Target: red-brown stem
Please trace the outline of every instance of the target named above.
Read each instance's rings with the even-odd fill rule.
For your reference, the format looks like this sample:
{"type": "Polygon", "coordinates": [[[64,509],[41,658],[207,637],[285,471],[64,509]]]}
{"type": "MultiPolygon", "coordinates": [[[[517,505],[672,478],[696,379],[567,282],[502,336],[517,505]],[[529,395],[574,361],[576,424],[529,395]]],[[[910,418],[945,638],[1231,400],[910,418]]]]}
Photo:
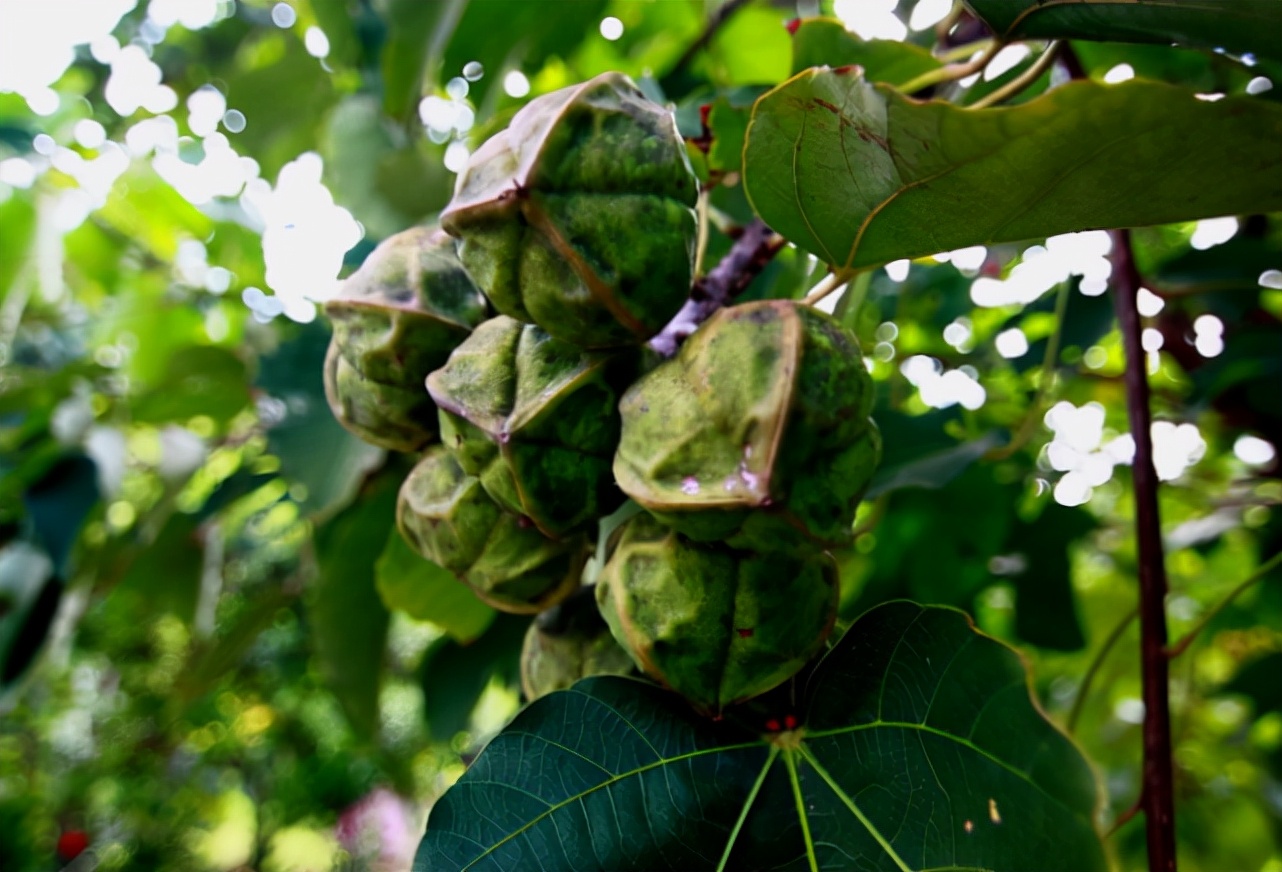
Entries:
{"type": "Polygon", "coordinates": [[[783,246],[784,240],[757,218],[743,228],[730,250],[706,276],[695,281],[689,299],[681,310],[661,332],[650,340],[649,346],[663,357],[671,357],[680,345],[701,323],[743,291],[764,268],[783,246]]]}
{"type": "Polygon", "coordinates": [[[1144,717],[1143,732],[1143,777],[1139,804],[1145,813],[1149,867],[1150,872],[1176,872],[1174,816],[1174,783],[1169,701],[1169,660],[1166,653],[1167,633],[1165,606],[1167,587],[1158,502],[1158,480],[1153,462],[1150,399],[1145,352],[1141,343],[1141,325],[1136,296],[1142,282],[1134,260],[1129,230],[1112,231],[1114,271],[1112,287],[1115,310],[1126,356],[1125,381],[1129,422],[1135,446],[1132,474],[1135,498],[1139,565],[1139,604],[1144,717]]]}

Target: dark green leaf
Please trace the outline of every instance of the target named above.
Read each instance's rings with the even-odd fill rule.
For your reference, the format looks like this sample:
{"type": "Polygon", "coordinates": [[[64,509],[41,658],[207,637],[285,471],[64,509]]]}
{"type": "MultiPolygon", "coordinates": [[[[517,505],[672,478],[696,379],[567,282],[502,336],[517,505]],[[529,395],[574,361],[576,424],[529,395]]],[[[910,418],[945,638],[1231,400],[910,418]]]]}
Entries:
{"type": "Polygon", "coordinates": [[[1011,547],[1024,558],[1024,569],[1012,577],[1016,597],[1015,632],[1019,639],[1030,644],[1061,651],[1076,651],[1084,647],[1085,640],[1072,586],[1070,548],[1077,540],[1096,527],[1094,518],[1085,510],[1049,505],[1033,523],[1015,525],[1011,547]]]}
{"type": "Polygon", "coordinates": [[[503,71],[511,68],[537,70],[542,62],[551,55],[567,57],[587,34],[596,32],[606,7],[606,0],[558,0],[554,13],[545,5],[524,0],[471,0],[444,50],[440,79],[444,80],[461,75],[464,65],[475,60],[483,66],[484,76],[471,84],[469,98],[475,105],[482,105],[491,88],[501,83],[503,71]]]}
{"type": "Polygon", "coordinates": [[[170,611],[186,622],[194,618],[200,593],[205,545],[199,535],[199,519],[193,515],[176,513],[171,515],[155,538],[126,571],[113,595],[135,596],[141,608],[151,614],[170,611]]]}
{"type": "Polygon", "coordinates": [[[1222,48],[1238,53],[1256,53],[1279,58],[1282,45],[1275,36],[1282,31],[1282,5],[1272,0],[1103,0],[1060,0],[1048,3],[1043,0],[965,0],[970,7],[1000,36],[1007,39],[1036,38],[1064,38],[1132,42],[1181,43],[1204,48],[1222,48]]]}
{"type": "Polygon", "coordinates": [[[97,467],[93,460],[83,455],[78,454],[64,457],[51,467],[40,480],[27,489],[23,496],[23,503],[37,538],[53,561],[55,574],[67,578],[67,566],[82,525],[89,514],[98,503],[100,497],[97,476],[97,467]]]}
{"type": "Polygon", "coordinates": [[[284,417],[271,423],[268,435],[269,448],[281,461],[281,471],[285,477],[306,487],[307,495],[301,502],[304,510],[315,515],[324,515],[349,501],[361,479],[384,456],[382,451],[361,441],[344,429],[333,417],[324,394],[322,367],[329,338],[326,326],[315,323],[302,329],[261,363],[258,385],[280,404],[277,408],[284,417]]]}
{"type": "Polygon", "coordinates": [[[267,591],[246,605],[226,629],[221,631],[211,640],[194,648],[176,686],[176,692],[185,700],[192,700],[207,692],[212,686],[240,664],[261,633],[270,626],[281,609],[289,606],[292,596],[278,588],[267,591]]]}
{"type": "Polygon", "coordinates": [[[133,414],[135,421],[145,423],[160,423],[185,420],[202,414],[222,423],[229,420],[248,406],[250,401],[245,363],[230,350],[215,346],[190,346],[179,350],[168,359],[163,380],[134,403],[133,414]]]}
{"type": "Polygon", "coordinates": [[[464,644],[449,638],[443,639],[427,651],[422,664],[422,686],[430,736],[437,741],[448,741],[469,727],[472,713],[481,695],[493,679],[514,688],[519,680],[519,663],[521,647],[530,618],[507,614],[497,614],[481,637],[464,644]]]}
{"type": "Polygon", "coordinates": [[[854,73],[811,70],[795,77],[758,100],[748,129],[744,181],[750,199],[761,218],[792,241],[840,268],[867,266],[979,244],[1009,242],[1093,228],[1138,226],[1282,208],[1282,173],[1278,172],[1277,142],[1282,134],[1282,106],[1245,97],[1205,102],[1176,87],[1135,80],[1111,87],[1075,81],[1011,109],[967,110],[938,101],[922,103],[868,83],[854,73]]]}
{"type": "Polygon", "coordinates": [[[23,675],[44,642],[61,597],[62,583],[53,575],[53,563],[46,554],[28,544],[19,542],[0,549],[0,691],[6,690],[23,675]]]}
{"type": "Polygon", "coordinates": [[[319,576],[310,611],[316,648],[326,678],[357,733],[368,739],[376,733],[379,721],[378,702],[389,617],[375,587],[375,565],[395,521],[395,506],[400,477],[386,472],[370,480],[357,500],[327,523],[317,529],[315,539],[319,576]]]}
{"type": "MultiPolygon", "coordinates": [[[[400,119],[412,113],[421,95],[423,76],[430,62],[429,53],[434,45],[444,46],[469,0],[438,0],[426,3],[419,0],[391,0],[387,8],[388,37],[382,53],[383,107],[389,117],[400,119]]],[[[462,70],[449,73],[457,75],[462,70]]]]}
{"type": "Polygon", "coordinates": [[[937,489],[949,483],[990,450],[1001,444],[1001,439],[996,433],[990,433],[978,439],[928,453],[895,466],[880,465],[865,496],[866,500],[894,490],[911,487],[937,489]]]}
{"type": "Polygon", "coordinates": [[[649,685],[621,678],[592,678],[541,699],[523,711],[433,809],[414,866],[416,872],[528,868],[567,870],[739,869],[882,870],[967,869],[1088,872],[1109,867],[1093,824],[1097,790],[1090,768],[1070,741],[1046,721],[1032,701],[1023,664],[1015,652],[976,631],[961,612],[896,601],[866,613],[817,667],[805,689],[799,730],[764,735],[749,726],[701,721],[678,699],[649,685]]]}
{"type": "Polygon", "coordinates": [[[733,13],[716,31],[707,48],[703,64],[713,82],[722,86],[766,84],[772,85],[788,75],[788,33],[785,26],[786,16],[779,10],[763,4],[746,6],[733,13]]]}
{"type": "Polygon", "coordinates": [[[315,125],[337,98],[332,77],[322,65],[322,61],[307,53],[300,39],[291,34],[274,29],[263,32],[255,43],[242,49],[245,56],[254,58],[254,64],[236,67],[226,81],[226,101],[244,114],[247,126],[236,137],[236,150],[251,155],[260,163],[263,178],[274,179],[283,165],[316,146],[315,125]]]}
{"type": "Polygon", "coordinates": [[[876,547],[866,559],[870,565],[865,583],[854,602],[843,603],[843,613],[852,614],[894,597],[907,596],[920,601],[971,608],[975,595],[995,580],[989,568],[990,560],[1006,550],[1014,523],[1009,507],[1020,496],[1020,487],[995,481],[990,467],[970,465],[948,483],[933,490],[909,488],[892,492],[883,517],[873,532],[876,547]]]}
{"type": "Polygon", "coordinates": [[[839,20],[828,18],[813,18],[801,22],[793,36],[792,54],[792,72],[797,73],[810,67],[859,65],[867,80],[901,85],[922,74],[941,66],[941,62],[926,49],[909,43],[886,40],[864,40],[846,29],[839,20]]]}
{"type": "Polygon", "coordinates": [[[398,531],[393,530],[376,565],[376,580],[379,593],[388,609],[400,609],[415,619],[432,622],[462,644],[470,642],[482,634],[494,619],[495,611],[476,597],[470,588],[446,570],[425,559],[407,546],[398,531]]]}
{"type": "Polygon", "coordinates": [[[35,208],[28,199],[12,197],[0,205],[0,235],[5,241],[0,250],[0,300],[5,299],[15,279],[24,265],[28,263],[30,256],[29,247],[34,237],[36,221],[35,208]]]}

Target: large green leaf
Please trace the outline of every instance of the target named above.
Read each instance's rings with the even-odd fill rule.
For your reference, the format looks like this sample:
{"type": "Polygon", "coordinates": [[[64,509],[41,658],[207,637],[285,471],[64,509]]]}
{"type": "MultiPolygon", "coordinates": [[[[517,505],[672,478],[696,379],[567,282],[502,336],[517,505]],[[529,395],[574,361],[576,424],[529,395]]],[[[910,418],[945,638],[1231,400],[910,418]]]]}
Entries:
{"type": "Polygon", "coordinates": [[[424,73],[434,60],[430,55],[445,44],[469,0],[441,0],[425,3],[420,0],[392,0],[387,5],[388,40],[382,51],[383,108],[392,118],[402,118],[412,110],[420,98],[424,73]]]}
{"type": "Polygon", "coordinates": [[[13,684],[24,674],[37,655],[50,629],[62,592],[62,583],[54,574],[53,562],[43,551],[25,542],[16,542],[0,548],[0,702],[13,684]]]}
{"type": "Polygon", "coordinates": [[[820,17],[802,21],[793,33],[792,52],[792,72],[796,73],[810,67],[826,66],[837,67],[855,64],[860,65],[867,80],[903,84],[920,75],[941,66],[941,62],[925,48],[909,43],[890,40],[865,40],[850,31],[837,19],[820,17]]]}
{"type": "Polygon", "coordinates": [[[348,502],[360,481],[383,457],[383,452],[353,436],[336,421],[325,397],[322,373],[324,356],[329,340],[329,331],[325,325],[314,322],[303,327],[271,355],[262,359],[257,385],[279,404],[283,417],[270,423],[268,438],[270,450],[281,459],[281,473],[292,482],[302,484],[306,489],[306,497],[300,500],[304,510],[314,515],[325,516],[348,502]]]}
{"type": "Polygon", "coordinates": [[[470,726],[472,715],[481,696],[492,681],[515,688],[519,680],[519,665],[522,642],[529,624],[529,617],[498,613],[477,639],[462,643],[450,637],[442,638],[426,651],[420,667],[428,734],[436,741],[447,742],[470,726]]]}
{"type": "Polygon", "coordinates": [[[376,565],[376,581],[378,591],[388,609],[399,609],[416,619],[433,623],[459,642],[467,643],[481,635],[494,619],[495,611],[477,598],[471,589],[448,571],[424,558],[410,548],[394,528],[376,565]]]}
{"type": "Polygon", "coordinates": [[[369,739],[378,728],[378,702],[389,617],[375,587],[375,565],[394,521],[399,476],[386,472],[369,480],[357,500],[316,531],[315,538],[319,577],[311,607],[313,635],[325,676],[357,733],[369,739]]]}
{"type": "Polygon", "coordinates": [[[473,61],[481,63],[484,76],[470,85],[469,98],[476,106],[483,106],[491,88],[503,81],[502,72],[508,68],[535,70],[550,56],[567,57],[586,36],[594,32],[605,13],[606,0],[558,0],[553,11],[546,5],[525,0],[470,0],[443,52],[439,78],[444,81],[461,74],[465,65],[473,61]]]}
{"type": "Polygon", "coordinates": [[[53,561],[55,574],[63,578],[71,577],[68,568],[73,556],[73,551],[83,525],[100,500],[97,463],[81,453],[74,453],[60,459],[37,481],[24,492],[22,499],[36,539],[44,548],[53,561]]]}
{"type": "Polygon", "coordinates": [[[154,388],[138,398],[133,407],[134,421],[145,423],[160,423],[185,420],[198,415],[205,415],[220,423],[228,421],[250,404],[250,395],[245,364],[236,354],[225,348],[207,345],[182,347],[169,357],[163,378],[154,388]]]}
{"type": "Polygon", "coordinates": [[[1076,81],[1014,108],[971,110],[936,101],[918,103],[884,86],[871,86],[855,71],[808,70],[761,97],[754,109],[745,147],[744,176],[748,196],[761,219],[794,242],[837,267],[863,267],[975,245],[1009,242],[1101,227],[1131,227],[1282,208],[1282,107],[1248,97],[1207,102],[1171,85],[1136,80],[1113,86],[1076,81]]]}
{"type": "Polygon", "coordinates": [[[1180,43],[1206,48],[1222,48],[1239,53],[1251,52],[1281,58],[1282,43],[1276,37],[1282,30],[1282,5],[1274,0],[1093,0],[966,0],[967,4],[1002,38],[1070,38],[1109,41],[1180,43]]]}
{"type": "Polygon", "coordinates": [[[867,612],[818,666],[805,689],[800,728],[764,733],[756,725],[701,720],[675,696],[645,683],[614,677],[592,678],[541,699],[522,712],[434,808],[415,861],[415,872],[468,869],[619,870],[689,869],[906,870],[1097,870],[1108,866],[1092,821],[1098,793],[1090,769],[1075,747],[1043,717],[1030,699],[1026,674],[1017,653],[976,631],[961,612],[900,601],[867,612]]]}

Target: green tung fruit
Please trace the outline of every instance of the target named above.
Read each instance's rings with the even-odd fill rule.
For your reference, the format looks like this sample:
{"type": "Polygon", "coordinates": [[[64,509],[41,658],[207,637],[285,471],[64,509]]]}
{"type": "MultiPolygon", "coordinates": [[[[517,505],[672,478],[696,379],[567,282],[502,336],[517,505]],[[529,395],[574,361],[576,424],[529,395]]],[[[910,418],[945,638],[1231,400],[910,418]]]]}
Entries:
{"type": "Polygon", "coordinates": [[[615,386],[626,384],[634,371],[634,353],[589,352],[555,339],[537,327],[502,315],[480,325],[453,353],[444,367],[428,376],[427,389],[440,410],[441,442],[454,451],[463,470],[478,478],[489,495],[506,510],[529,517],[545,535],[561,537],[616,508],[624,499],[611,478],[611,459],[619,438],[618,393],[615,386]]]}
{"type": "Polygon", "coordinates": [[[622,432],[614,463],[615,477],[623,491],[662,520],[696,541],[723,541],[735,548],[811,550],[848,544],[857,505],[880,459],[881,437],[869,416],[875,392],[854,336],[830,316],[790,301],[763,301],[720,310],[692,335],[677,355],[636,381],[621,400],[622,432]]]}
{"type": "Polygon", "coordinates": [[[453,239],[438,229],[417,227],[395,235],[382,242],[344,283],[340,294],[325,305],[334,329],[324,371],[326,395],[336,418],[357,436],[376,445],[396,451],[415,451],[437,438],[437,411],[423,385],[428,373],[444,364],[451,351],[486,317],[486,301],[455,256],[453,239]]]}
{"type": "Polygon", "coordinates": [[[523,614],[539,612],[565,598],[577,588],[590,550],[585,535],[554,541],[542,535],[527,518],[504,512],[485,492],[477,478],[466,474],[449,451],[440,446],[430,449],[402,484],[397,507],[397,525],[403,537],[419,554],[445,568],[471,587],[482,600],[501,611],[523,614]]]}
{"type": "Polygon", "coordinates": [[[617,643],[591,597],[592,590],[587,588],[541,614],[532,621],[524,640],[521,659],[521,685],[526,698],[531,701],[554,691],[568,688],[582,678],[601,674],[628,675],[634,671],[633,659],[617,643]]]}
{"type": "Polygon", "coordinates": [[[671,112],[645,98],[632,81],[620,73],[606,73],[589,81],[535,98],[514,116],[509,127],[486,141],[472,156],[457,181],[454,197],[441,216],[442,228],[460,240],[460,258],[499,312],[538,325],[556,338],[590,348],[638,344],[653,336],[678,312],[688,294],[692,275],[696,229],[697,182],[671,112]]]}
{"type": "Polygon", "coordinates": [[[597,584],[597,602],[614,635],[642,671],[686,697],[701,712],[717,717],[727,706],[764,693],[796,674],[822,647],[836,620],[838,585],[835,564],[828,554],[800,556],[779,552],[755,553],[693,542],[643,514],[626,523],[597,584]]]}

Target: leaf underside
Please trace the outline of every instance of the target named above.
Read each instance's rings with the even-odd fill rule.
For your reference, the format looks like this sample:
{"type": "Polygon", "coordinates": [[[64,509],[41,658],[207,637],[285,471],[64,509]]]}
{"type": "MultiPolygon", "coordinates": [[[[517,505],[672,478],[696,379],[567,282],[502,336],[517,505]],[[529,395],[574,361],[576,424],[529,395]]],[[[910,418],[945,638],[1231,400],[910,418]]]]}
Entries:
{"type": "Polygon", "coordinates": [[[886,87],[870,85],[855,72],[810,69],[763,96],[754,107],[744,153],[744,187],[759,216],[774,229],[836,268],[859,268],[976,245],[1018,241],[1089,229],[1154,225],[1229,214],[1282,210],[1282,106],[1251,98],[1228,98],[1208,103],[1175,86],[1136,80],[1111,86],[1075,81],[1013,108],[969,110],[938,101],[919,103],[886,87]]]}
{"type": "Polygon", "coordinates": [[[1108,867],[1091,821],[1098,794],[1092,774],[1077,749],[1042,716],[1031,701],[1025,672],[1016,652],[977,632],[960,611],[895,601],[864,614],[816,669],[805,692],[799,731],[762,734],[739,723],[703,721],[674,695],[642,682],[612,676],[588,679],[529,705],[492,743],[432,811],[414,870],[741,870],[914,870],[973,869],[1084,872],[1108,867]]]}
{"type": "Polygon", "coordinates": [[[1175,43],[1210,49],[1221,48],[1237,53],[1252,52],[1276,58],[1282,57],[1282,42],[1275,37],[1282,29],[1282,5],[1273,0],[1104,0],[967,0],[969,6],[997,33],[1008,39],[1029,38],[1066,38],[1107,41],[1175,43]]]}

